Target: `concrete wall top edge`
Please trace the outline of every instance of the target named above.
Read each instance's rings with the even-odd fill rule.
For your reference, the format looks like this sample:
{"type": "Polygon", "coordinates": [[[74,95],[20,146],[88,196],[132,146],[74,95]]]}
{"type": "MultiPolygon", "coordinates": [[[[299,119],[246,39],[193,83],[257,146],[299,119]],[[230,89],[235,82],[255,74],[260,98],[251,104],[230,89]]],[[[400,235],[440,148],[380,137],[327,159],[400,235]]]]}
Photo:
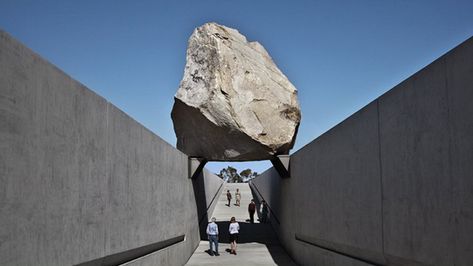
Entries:
{"type": "Polygon", "coordinates": [[[17,48],[22,50],[28,53],[33,57],[38,60],[43,61],[43,62],[56,70],[66,77],[73,81],[77,83],[82,87],[88,90],[95,95],[103,99],[108,102],[105,98],[101,96],[94,91],[90,89],[86,86],[65,72],[57,66],[28,47],[19,40],[0,28],[0,37],[3,41],[7,41],[11,43],[17,48]]]}
{"type": "Polygon", "coordinates": [[[467,39],[461,43],[451,49],[447,52],[428,64],[418,71],[414,73],[410,76],[372,101],[363,107],[334,126],[319,136],[296,151],[291,154],[290,153],[291,157],[308,148],[312,143],[317,141],[337,128],[351,118],[361,112],[370,105],[389,96],[391,94],[396,92],[398,88],[401,88],[406,83],[417,76],[418,74],[423,72],[434,64],[443,60],[448,57],[458,49],[467,45],[473,42],[473,36],[467,39]]]}
{"type": "Polygon", "coordinates": [[[360,109],[334,126],[310,142],[305,145],[301,148],[290,155],[290,157],[296,156],[301,152],[305,150],[310,148],[314,143],[321,141],[333,132],[339,130],[339,128],[346,124],[347,123],[353,118],[358,116],[362,113],[369,109],[371,105],[376,104],[376,102],[380,99],[378,98],[377,98],[360,109]]]}
{"type": "Polygon", "coordinates": [[[263,176],[272,171],[273,168],[274,170],[274,167],[271,167],[267,169],[262,173],[260,174],[255,178],[261,177],[259,176],[263,176]]]}
{"type": "Polygon", "coordinates": [[[376,99],[374,101],[384,100],[384,99],[397,92],[401,88],[405,87],[406,83],[407,84],[418,77],[423,73],[434,67],[434,65],[440,64],[441,63],[449,57],[454,53],[466,46],[471,44],[469,43],[473,43],[473,36],[466,40],[451,49],[447,52],[440,56],[436,59],[426,65],[392,88],[381,95],[376,99]]]}
{"type": "MultiPolygon", "coordinates": [[[[138,125],[148,132],[150,134],[157,138],[168,146],[172,148],[177,152],[181,153],[182,155],[187,156],[187,155],[183,153],[172,145],[163,139],[158,135],[154,132],[145,126],[125,112],[116,106],[112,103],[108,101],[107,101],[109,108],[113,108],[116,111],[120,113],[131,120],[138,125]]],[[[97,94],[94,94],[101,98],[105,100],[107,100],[106,99],[97,94]]],[[[85,87],[87,90],[94,92],[86,87],[85,87]]]]}
{"type": "Polygon", "coordinates": [[[62,70],[57,66],[40,55],[25,45],[7,32],[0,28],[0,40],[8,42],[12,44],[15,48],[23,51],[29,54],[36,60],[42,61],[44,63],[69,79],[76,84],[82,89],[106,102],[111,106],[121,112],[141,126],[148,131],[157,137],[171,147],[175,148],[175,147],[163,139],[157,134],[151,130],[135,119],[102,96],[79,81],[75,79],[67,73],[62,70]]]}

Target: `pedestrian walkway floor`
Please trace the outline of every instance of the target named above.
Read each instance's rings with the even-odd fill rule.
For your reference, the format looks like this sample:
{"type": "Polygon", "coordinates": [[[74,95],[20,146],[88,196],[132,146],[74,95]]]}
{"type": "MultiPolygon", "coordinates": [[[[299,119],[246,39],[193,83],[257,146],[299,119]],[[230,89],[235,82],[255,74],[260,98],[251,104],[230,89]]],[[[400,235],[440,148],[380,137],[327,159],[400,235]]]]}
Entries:
{"type": "Polygon", "coordinates": [[[210,217],[216,217],[219,228],[219,250],[220,256],[210,256],[208,252],[209,248],[209,243],[206,239],[201,241],[198,247],[186,265],[190,266],[205,265],[278,265],[289,266],[296,265],[281,246],[273,229],[270,224],[262,224],[258,222],[255,214],[255,223],[251,224],[247,221],[249,218],[247,208],[252,198],[252,194],[248,184],[244,183],[227,183],[220,196],[216,207],[213,213],[210,217]],[[231,249],[228,239],[228,232],[229,220],[233,215],[240,225],[240,236],[237,248],[237,255],[230,254],[227,250],[231,249]],[[240,207],[235,205],[235,192],[238,187],[242,195],[240,207]],[[228,189],[231,193],[233,198],[229,207],[227,201],[226,195],[228,189]]]}

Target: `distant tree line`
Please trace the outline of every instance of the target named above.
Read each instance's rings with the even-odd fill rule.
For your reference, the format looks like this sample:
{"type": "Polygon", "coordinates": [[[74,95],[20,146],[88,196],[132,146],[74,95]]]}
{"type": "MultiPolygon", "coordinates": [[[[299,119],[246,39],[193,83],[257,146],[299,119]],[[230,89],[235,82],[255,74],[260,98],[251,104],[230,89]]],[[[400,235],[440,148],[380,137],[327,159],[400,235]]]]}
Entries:
{"type": "Polygon", "coordinates": [[[222,178],[225,182],[232,183],[242,183],[247,182],[256,177],[258,174],[257,172],[253,172],[251,169],[247,169],[243,170],[239,174],[237,169],[230,166],[226,167],[228,168],[224,168],[216,175],[222,178]]]}

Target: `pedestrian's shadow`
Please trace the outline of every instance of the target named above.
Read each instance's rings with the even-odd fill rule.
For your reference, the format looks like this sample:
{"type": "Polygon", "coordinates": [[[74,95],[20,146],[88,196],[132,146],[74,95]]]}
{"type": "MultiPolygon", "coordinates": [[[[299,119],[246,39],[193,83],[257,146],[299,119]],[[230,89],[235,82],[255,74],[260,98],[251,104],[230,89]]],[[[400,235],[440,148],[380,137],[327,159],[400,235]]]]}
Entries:
{"type": "MultiPolygon", "coordinates": [[[[274,262],[278,265],[287,265],[288,261],[286,256],[282,255],[281,251],[283,250],[277,237],[270,223],[256,223],[252,224],[248,222],[238,222],[240,227],[239,236],[236,244],[257,243],[264,244],[268,250],[271,255],[274,262]]],[[[228,231],[230,223],[229,221],[216,221],[217,226],[218,224],[219,236],[218,240],[219,244],[230,244],[228,231]]],[[[227,254],[231,254],[229,248],[226,248],[225,250],[227,254]]],[[[210,250],[204,251],[211,256],[210,250]]],[[[295,265],[297,264],[291,263],[288,265],[295,265]]],[[[202,240],[208,240],[207,238],[202,240]]]]}
{"type": "MultiPolygon", "coordinates": [[[[256,242],[260,243],[265,244],[279,243],[278,239],[271,225],[269,224],[256,223],[252,224],[247,222],[238,222],[240,227],[239,235],[237,243],[249,243],[256,242]]],[[[228,231],[230,223],[229,221],[217,221],[216,223],[219,229],[219,243],[230,243],[229,238],[229,233],[228,231]]]]}
{"type": "MultiPolygon", "coordinates": [[[[267,221],[269,223],[249,223],[249,219],[244,222],[238,222],[240,227],[239,236],[236,244],[255,243],[264,244],[270,253],[273,260],[277,265],[297,265],[292,261],[288,261],[288,256],[282,247],[271,223],[275,223],[275,225],[279,225],[279,221],[275,215],[274,216],[269,205],[269,213],[267,221]]],[[[217,221],[219,232],[219,236],[218,243],[230,244],[229,237],[229,221],[217,221]]],[[[257,198],[256,192],[252,190],[252,195],[257,205],[260,206],[259,196],[257,198]]],[[[207,236],[204,228],[201,232],[201,239],[207,241],[207,236]]],[[[259,212],[259,208],[256,208],[256,218],[261,218],[261,213],[259,212]]],[[[230,255],[230,249],[227,248],[225,251],[230,255]]],[[[209,249],[205,252],[211,255],[209,249]]],[[[226,206],[230,207],[227,203],[226,206]]]]}

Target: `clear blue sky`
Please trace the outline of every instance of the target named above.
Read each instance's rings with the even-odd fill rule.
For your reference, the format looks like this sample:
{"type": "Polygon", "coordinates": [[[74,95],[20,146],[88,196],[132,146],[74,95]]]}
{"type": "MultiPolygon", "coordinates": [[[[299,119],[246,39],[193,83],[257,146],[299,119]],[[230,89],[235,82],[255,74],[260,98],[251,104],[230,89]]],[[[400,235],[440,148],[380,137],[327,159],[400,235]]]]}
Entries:
{"type": "MultiPolygon", "coordinates": [[[[187,41],[194,28],[212,21],[237,29],[251,40],[259,41],[268,51],[276,63],[298,89],[302,113],[302,120],[294,151],[299,149],[438,57],[473,35],[473,1],[393,0],[321,1],[236,1],[232,0],[172,1],[102,1],[95,0],[67,1],[0,0],[0,27],[70,75],[114,104],[171,144],[175,145],[175,137],[170,116],[174,96],[183,74],[187,41]]],[[[230,164],[242,171],[247,165],[260,173],[271,165],[267,162],[246,164],[230,164]]],[[[212,163],[206,167],[215,172],[229,163],[212,163]]]]}

